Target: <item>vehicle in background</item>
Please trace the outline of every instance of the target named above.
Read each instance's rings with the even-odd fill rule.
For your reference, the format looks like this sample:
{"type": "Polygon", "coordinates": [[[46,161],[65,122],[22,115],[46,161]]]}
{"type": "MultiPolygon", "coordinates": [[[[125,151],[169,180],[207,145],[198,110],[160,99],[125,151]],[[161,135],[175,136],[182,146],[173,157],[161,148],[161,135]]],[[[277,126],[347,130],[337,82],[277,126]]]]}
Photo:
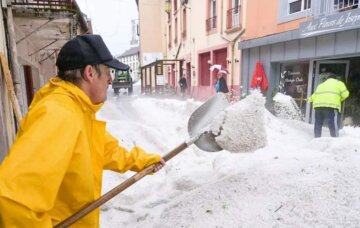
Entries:
{"type": "Polygon", "coordinates": [[[128,95],[131,95],[133,91],[133,82],[132,78],[130,74],[130,68],[126,69],[128,70],[113,70],[114,78],[114,79],[112,83],[112,87],[114,91],[115,94],[119,94],[120,89],[127,89],[128,95]]]}

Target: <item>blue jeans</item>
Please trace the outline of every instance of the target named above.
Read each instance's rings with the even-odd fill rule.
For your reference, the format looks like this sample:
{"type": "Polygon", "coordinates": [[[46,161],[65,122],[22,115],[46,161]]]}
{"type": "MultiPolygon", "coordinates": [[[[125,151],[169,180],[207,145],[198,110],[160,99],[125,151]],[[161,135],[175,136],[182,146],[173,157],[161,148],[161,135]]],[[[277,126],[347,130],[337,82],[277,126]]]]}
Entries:
{"type": "Polygon", "coordinates": [[[325,120],[328,120],[328,126],[330,131],[330,135],[333,137],[337,137],[339,136],[340,116],[338,109],[331,108],[325,107],[317,107],[319,108],[315,108],[315,121],[314,130],[315,138],[320,137],[321,137],[322,129],[323,124],[325,120]]]}

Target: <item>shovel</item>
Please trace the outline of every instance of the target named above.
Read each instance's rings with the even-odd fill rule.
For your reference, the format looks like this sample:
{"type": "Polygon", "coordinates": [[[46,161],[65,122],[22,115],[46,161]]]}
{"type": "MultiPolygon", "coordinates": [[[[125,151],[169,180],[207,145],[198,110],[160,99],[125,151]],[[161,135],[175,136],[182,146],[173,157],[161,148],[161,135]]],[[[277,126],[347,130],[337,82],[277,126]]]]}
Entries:
{"type": "MultiPolygon", "coordinates": [[[[210,131],[209,126],[215,116],[226,108],[229,104],[229,103],[224,93],[217,93],[215,96],[208,100],[193,112],[188,121],[188,130],[190,138],[172,150],[163,157],[166,162],[191,145],[194,144],[201,149],[208,152],[216,152],[223,149],[216,143],[214,134],[210,131]]],[[[63,228],[71,225],[120,193],[147,175],[153,173],[155,164],[154,164],[147,167],[141,171],[106,193],[98,199],[89,204],[71,216],[56,225],[55,228],[63,228]]]]}

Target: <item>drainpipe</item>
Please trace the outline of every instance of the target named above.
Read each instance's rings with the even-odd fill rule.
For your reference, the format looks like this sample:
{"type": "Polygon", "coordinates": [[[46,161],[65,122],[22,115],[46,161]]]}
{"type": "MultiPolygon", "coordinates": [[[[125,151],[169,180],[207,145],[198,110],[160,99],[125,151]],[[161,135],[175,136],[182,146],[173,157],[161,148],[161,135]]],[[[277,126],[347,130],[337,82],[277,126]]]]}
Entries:
{"type": "Polygon", "coordinates": [[[14,86],[15,93],[18,99],[19,105],[22,111],[23,110],[24,110],[23,96],[23,92],[21,86],[21,82],[19,70],[19,65],[17,57],[17,49],[15,37],[14,23],[13,18],[12,9],[11,5],[7,5],[7,25],[9,34],[8,39],[9,37],[9,48],[11,58],[10,59],[11,65],[11,69],[14,86]]]}
{"type": "Polygon", "coordinates": [[[224,0],[222,0],[221,3],[221,14],[220,21],[221,19],[220,26],[220,30],[221,38],[230,43],[231,47],[231,69],[230,71],[232,76],[231,79],[231,86],[235,85],[234,84],[234,51],[236,42],[245,32],[245,28],[242,28],[240,32],[238,33],[234,39],[231,39],[231,40],[224,36],[223,25],[223,10],[224,6],[223,5],[224,0]]]}
{"type": "Polygon", "coordinates": [[[231,64],[232,62],[231,69],[232,76],[231,80],[231,84],[233,87],[234,81],[234,66],[235,64],[234,59],[235,59],[234,55],[235,45],[237,40],[245,33],[245,29],[242,29],[239,33],[231,42],[231,53],[232,51],[231,60],[231,64]]]}

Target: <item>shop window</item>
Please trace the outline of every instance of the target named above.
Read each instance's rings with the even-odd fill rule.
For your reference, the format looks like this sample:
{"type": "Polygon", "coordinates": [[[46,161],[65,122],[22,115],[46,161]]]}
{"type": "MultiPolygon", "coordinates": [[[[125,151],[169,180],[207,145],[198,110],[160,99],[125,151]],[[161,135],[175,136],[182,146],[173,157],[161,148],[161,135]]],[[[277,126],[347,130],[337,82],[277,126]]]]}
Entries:
{"type": "Polygon", "coordinates": [[[280,92],[290,96],[294,99],[303,114],[305,114],[306,105],[307,91],[308,79],[309,67],[309,63],[296,63],[292,64],[281,64],[281,71],[279,87],[280,92]]]}

